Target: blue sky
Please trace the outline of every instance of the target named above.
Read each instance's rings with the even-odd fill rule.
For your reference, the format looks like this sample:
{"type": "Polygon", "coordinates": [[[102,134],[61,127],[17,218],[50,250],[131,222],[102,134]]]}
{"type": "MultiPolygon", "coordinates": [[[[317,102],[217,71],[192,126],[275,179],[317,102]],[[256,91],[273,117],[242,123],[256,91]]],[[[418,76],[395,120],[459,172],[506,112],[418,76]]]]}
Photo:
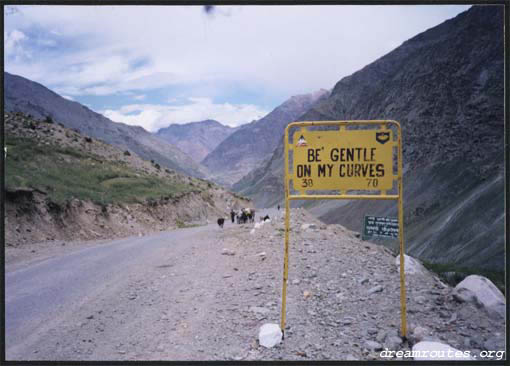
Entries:
{"type": "Polygon", "coordinates": [[[373,6],[218,6],[208,13],[200,6],[37,6],[5,7],[4,55],[5,70],[41,83],[63,96],[86,105],[115,121],[142,126],[153,132],[172,123],[184,123],[212,118],[231,126],[236,126],[262,117],[291,96],[331,88],[340,80],[387,53],[408,39],[466,10],[470,6],[435,5],[373,6]]]}

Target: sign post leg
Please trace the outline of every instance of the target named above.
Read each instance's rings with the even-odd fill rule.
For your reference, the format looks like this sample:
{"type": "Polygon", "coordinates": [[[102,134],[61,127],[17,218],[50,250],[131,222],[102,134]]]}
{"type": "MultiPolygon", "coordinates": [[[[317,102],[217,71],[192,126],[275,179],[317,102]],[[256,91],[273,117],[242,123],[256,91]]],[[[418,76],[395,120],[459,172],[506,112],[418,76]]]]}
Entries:
{"type": "Polygon", "coordinates": [[[286,309],[287,280],[288,282],[288,265],[289,243],[289,223],[290,219],[289,196],[288,164],[288,135],[286,130],[284,139],[285,153],[285,188],[284,186],[285,194],[285,229],[284,252],[284,266],[283,277],[282,300],[281,322],[280,327],[284,338],[285,335],[286,309]]]}
{"type": "Polygon", "coordinates": [[[284,265],[283,278],[282,301],[281,328],[283,335],[284,333],[286,318],[286,296],[287,292],[288,272],[288,264],[289,242],[289,217],[290,215],[289,202],[286,198],[285,228],[285,232],[284,255],[284,265]]]}
{"type": "Polygon", "coordinates": [[[403,338],[407,338],[406,310],[405,265],[405,254],[403,234],[403,199],[402,166],[402,151],[400,143],[401,138],[399,133],[399,142],[398,151],[399,157],[398,168],[399,172],[398,177],[398,185],[399,193],[398,204],[399,230],[400,252],[400,284],[401,306],[401,333],[403,338]]]}

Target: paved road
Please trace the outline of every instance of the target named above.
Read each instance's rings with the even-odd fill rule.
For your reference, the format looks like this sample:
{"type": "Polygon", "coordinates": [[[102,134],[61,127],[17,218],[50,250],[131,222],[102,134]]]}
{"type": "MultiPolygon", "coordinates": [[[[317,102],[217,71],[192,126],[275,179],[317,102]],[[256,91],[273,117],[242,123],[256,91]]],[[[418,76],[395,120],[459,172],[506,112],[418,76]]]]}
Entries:
{"type": "Polygon", "coordinates": [[[121,283],[128,273],[136,269],[142,263],[148,266],[157,265],[162,252],[171,247],[177,257],[199,233],[217,231],[217,226],[209,225],[200,227],[179,230],[143,237],[133,237],[113,241],[108,244],[79,250],[63,256],[46,260],[31,266],[6,273],[6,337],[7,359],[23,357],[36,337],[69,315],[77,306],[100,293],[107,287],[121,283]]]}
{"type": "MultiPolygon", "coordinates": [[[[200,283],[210,282],[211,292],[203,291],[203,305],[215,293],[212,287],[216,278],[218,291],[222,286],[222,268],[220,235],[222,231],[215,223],[205,226],[176,230],[143,237],[132,237],[113,241],[93,247],[81,249],[6,272],[6,302],[6,356],[8,360],[31,359],[84,359],[97,357],[112,358],[112,348],[95,344],[93,353],[64,339],[73,332],[73,337],[85,337],[85,343],[95,341],[91,335],[97,336],[98,328],[104,340],[109,327],[112,334],[116,334],[114,322],[119,313],[124,315],[117,326],[126,328],[117,332],[128,332],[136,326],[126,327],[125,323],[136,323],[143,317],[142,304],[131,301],[135,298],[151,298],[149,305],[161,305],[161,310],[148,313],[151,317],[164,312],[165,303],[179,297],[191,288],[200,288],[200,283]],[[148,288],[156,288],[153,278],[159,278],[161,271],[170,268],[174,271],[169,275],[180,276],[179,280],[147,295],[143,292],[148,288]],[[100,319],[101,323],[84,333],[84,325],[100,319]],[[106,312],[96,309],[114,309],[121,309],[109,315],[105,320],[106,312]],[[126,313],[136,314],[137,321],[126,319],[126,313]],[[152,293],[164,293],[157,296],[152,293]]],[[[228,222],[225,226],[226,230],[239,227],[228,222]]],[[[124,336],[119,333],[119,340],[124,336]]]]}

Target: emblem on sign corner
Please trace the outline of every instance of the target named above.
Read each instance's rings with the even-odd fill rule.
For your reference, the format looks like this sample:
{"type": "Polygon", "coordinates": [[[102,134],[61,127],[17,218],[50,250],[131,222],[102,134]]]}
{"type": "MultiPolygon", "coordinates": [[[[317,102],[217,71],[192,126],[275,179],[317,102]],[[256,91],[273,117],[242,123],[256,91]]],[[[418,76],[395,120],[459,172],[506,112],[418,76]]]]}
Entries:
{"type": "Polygon", "coordinates": [[[307,146],[307,143],[303,135],[302,134],[296,144],[296,147],[302,147],[307,146]]]}
{"type": "Polygon", "coordinates": [[[376,135],[376,141],[382,144],[384,144],[389,141],[390,137],[390,132],[377,132],[376,135]]]}

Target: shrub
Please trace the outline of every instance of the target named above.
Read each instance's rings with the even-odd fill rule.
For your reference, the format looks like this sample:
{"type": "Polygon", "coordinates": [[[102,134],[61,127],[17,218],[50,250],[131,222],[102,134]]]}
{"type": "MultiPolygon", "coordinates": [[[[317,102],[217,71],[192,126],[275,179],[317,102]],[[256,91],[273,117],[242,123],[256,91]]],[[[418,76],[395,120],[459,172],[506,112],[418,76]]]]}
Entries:
{"type": "Polygon", "coordinates": [[[130,152],[127,150],[125,152],[124,150],[124,155],[127,156],[131,156],[130,152]]]}
{"type": "Polygon", "coordinates": [[[53,119],[51,118],[53,117],[47,116],[44,121],[47,123],[52,124],[54,123],[53,119]]]}
{"type": "Polygon", "coordinates": [[[47,197],[61,205],[73,197],[82,200],[87,200],[104,205],[114,203],[145,203],[147,198],[152,198],[154,202],[156,197],[171,197],[191,191],[191,187],[179,181],[159,178],[153,175],[140,172],[115,160],[105,160],[91,153],[69,147],[59,147],[51,145],[42,147],[35,143],[33,138],[19,138],[7,135],[6,144],[9,150],[10,159],[6,159],[6,187],[30,187],[47,192],[47,197]]]}
{"type": "Polygon", "coordinates": [[[36,125],[31,121],[24,121],[23,126],[25,128],[31,129],[34,130],[36,129],[36,125]]]}

